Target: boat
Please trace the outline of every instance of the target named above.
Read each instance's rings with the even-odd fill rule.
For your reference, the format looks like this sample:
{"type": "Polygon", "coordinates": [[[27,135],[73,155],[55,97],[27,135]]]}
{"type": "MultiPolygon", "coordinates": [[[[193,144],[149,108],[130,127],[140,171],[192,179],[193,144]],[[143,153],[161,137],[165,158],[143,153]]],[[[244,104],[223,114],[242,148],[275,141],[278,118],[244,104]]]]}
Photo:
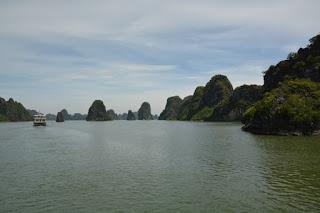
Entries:
{"type": "Polygon", "coordinates": [[[46,116],[42,114],[37,114],[33,116],[33,125],[36,126],[46,126],[46,116]]]}

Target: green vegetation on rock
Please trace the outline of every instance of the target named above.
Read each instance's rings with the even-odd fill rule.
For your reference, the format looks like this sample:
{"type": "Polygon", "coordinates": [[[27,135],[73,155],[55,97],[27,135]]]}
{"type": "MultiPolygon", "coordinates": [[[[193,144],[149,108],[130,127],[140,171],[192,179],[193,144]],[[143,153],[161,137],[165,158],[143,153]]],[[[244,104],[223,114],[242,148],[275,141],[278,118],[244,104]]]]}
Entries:
{"type": "Polygon", "coordinates": [[[268,92],[264,94],[263,99],[259,101],[245,112],[243,119],[244,124],[245,122],[244,130],[259,134],[281,134],[286,135],[290,134],[299,135],[303,134],[306,135],[319,133],[320,127],[320,68],[320,34],[309,40],[311,44],[304,48],[300,48],[297,53],[290,53],[287,59],[278,63],[277,65],[271,67],[265,72],[264,79],[264,89],[268,92]]]}
{"type": "Polygon", "coordinates": [[[99,100],[95,100],[92,104],[88,111],[88,114],[86,118],[87,121],[107,121],[112,120],[112,118],[108,116],[107,112],[106,111],[105,105],[104,105],[103,101],[99,100]]]}
{"type": "Polygon", "coordinates": [[[184,99],[182,105],[181,103],[181,108],[179,112],[178,119],[181,120],[191,120],[194,115],[200,110],[201,105],[204,92],[204,87],[202,86],[198,86],[195,90],[193,95],[188,97],[184,99]]]}
{"type": "Polygon", "coordinates": [[[241,86],[236,88],[233,92],[231,96],[227,101],[223,102],[217,106],[214,110],[211,120],[216,121],[240,121],[244,112],[255,103],[262,98],[263,90],[262,92],[262,87],[257,85],[243,85],[241,86]]]}
{"type": "Polygon", "coordinates": [[[177,120],[177,119],[181,104],[182,104],[182,99],[178,96],[168,97],[167,102],[165,108],[161,113],[159,117],[159,120],[177,120]]]}
{"type": "Polygon", "coordinates": [[[0,121],[30,121],[32,120],[32,116],[31,115],[25,107],[20,103],[15,101],[11,98],[7,101],[4,99],[0,97],[0,121]]]}
{"type": "Polygon", "coordinates": [[[301,79],[297,79],[293,80],[288,80],[280,84],[279,87],[272,90],[264,95],[263,99],[259,101],[253,106],[247,110],[242,121],[245,123],[244,130],[259,134],[296,134],[298,135],[302,134],[306,135],[313,134],[320,130],[320,83],[310,81],[301,79]]]}
{"type": "Polygon", "coordinates": [[[212,115],[214,108],[212,107],[205,107],[203,108],[195,114],[192,116],[191,120],[194,121],[205,121],[209,119],[212,115]]]}
{"type": "Polygon", "coordinates": [[[297,78],[304,79],[308,79],[316,82],[320,82],[320,34],[310,39],[310,44],[305,48],[300,48],[297,53],[290,53],[287,59],[279,62],[277,65],[273,65],[265,72],[264,79],[264,88],[268,91],[277,87],[279,83],[289,78],[293,79],[297,78]]]}
{"type": "Polygon", "coordinates": [[[188,96],[183,99],[181,104],[180,107],[177,117],[177,120],[189,120],[188,117],[190,113],[190,108],[189,104],[190,106],[192,99],[193,96],[191,95],[189,96],[188,96]]]}
{"type": "Polygon", "coordinates": [[[231,96],[233,89],[232,85],[226,76],[222,75],[216,75],[211,78],[211,80],[205,85],[202,101],[202,105],[205,106],[210,107],[214,107],[222,101],[226,100],[231,96]]]}
{"type": "Polygon", "coordinates": [[[210,119],[215,107],[225,101],[228,100],[232,93],[233,88],[230,82],[226,76],[222,75],[214,75],[211,79],[206,85],[205,87],[201,86],[197,87],[192,97],[184,102],[181,106],[178,116],[178,120],[183,120],[204,121],[210,119]]]}
{"type": "Polygon", "coordinates": [[[194,112],[192,112],[192,115],[191,120],[198,121],[205,121],[210,119],[211,118],[215,108],[223,103],[227,102],[231,95],[233,90],[233,88],[230,82],[226,76],[222,75],[216,75],[211,78],[211,79],[206,85],[203,90],[203,95],[200,103],[198,109],[194,112]]]}

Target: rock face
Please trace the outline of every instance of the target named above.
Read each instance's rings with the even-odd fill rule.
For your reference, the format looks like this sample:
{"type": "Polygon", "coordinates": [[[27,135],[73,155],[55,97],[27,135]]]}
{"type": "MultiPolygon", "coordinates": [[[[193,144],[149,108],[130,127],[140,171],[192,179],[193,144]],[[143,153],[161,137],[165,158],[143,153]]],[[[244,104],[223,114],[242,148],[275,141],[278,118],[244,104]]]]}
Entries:
{"type": "Polygon", "coordinates": [[[310,44],[305,48],[300,48],[297,53],[289,53],[287,60],[280,61],[277,65],[273,65],[265,72],[264,79],[264,88],[269,91],[277,87],[279,83],[285,80],[285,78],[302,78],[312,80],[310,81],[320,82],[320,34],[310,39],[310,44]]]}
{"type": "Polygon", "coordinates": [[[244,115],[243,121],[245,124],[243,130],[259,134],[293,135],[310,135],[319,132],[320,128],[320,83],[316,82],[312,82],[307,80],[296,79],[294,80],[289,80],[284,82],[277,88],[272,90],[264,95],[263,99],[257,102],[255,105],[248,109],[244,115]]]}
{"type": "Polygon", "coordinates": [[[230,82],[226,76],[222,75],[216,75],[211,78],[211,80],[205,85],[202,101],[203,106],[207,106],[211,107],[216,105],[220,103],[221,101],[226,100],[231,96],[233,89],[233,88],[230,82]]]}
{"type": "Polygon", "coordinates": [[[66,109],[64,109],[60,111],[62,113],[64,120],[70,120],[71,116],[66,109]]]}
{"type": "Polygon", "coordinates": [[[101,100],[95,100],[92,104],[88,111],[88,114],[86,118],[87,121],[107,121],[111,120],[111,119],[107,114],[105,106],[101,100]]]}
{"type": "Polygon", "coordinates": [[[164,110],[161,113],[159,117],[159,120],[177,120],[178,115],[182,101],[182,99],[178,96],[172,96],[174,97],[169,97],[167,100],[166,106],[164,110]]]}
{"type": "Polygon", "coordinates": [[[162,119],[175,120],[173,119],[182,120],[207,121],[240,121],[245,110],[261,99],[263,90],[261,86],[253,85],[244,85],[237,88],[233,91],[233,87],[227,77],[222,75],[215,75],[206,85],[205,87],[201,86],[197,87],[193,95],[187,97],[182,100],[177,96],[169,98],[165,109],[160,116],[162,119]]]}
{"type": "Polygon", "coordinates": [[[167,102],[166,108],[163,112],[162,117],[160,114],[160,117],[165,119],[169,117],[167,114],[171,115],[171,119],[175,118],[178,120],[180,120],[208,121],[212,116],[214,109],[218,106],[228,101],[232,94],[233,88],[230,82],[226,76],[222,75],[214,75],[211,79],[206,85],[205,87],[201,86],[197,87],[192,96],[189,96],[181,100],[176,99],[175,109],[173,110],[170,106],[169,102],[167,102]]]}
{"type": "Polygon", "coordinates": [[[271,67],[265,72],[264,79],[264,83],[263,87],[265,91],[263,98],[247,110],[243,117],[244,125],[243,130],[258,134],[295,135],[306,135],[320,133],[320,82],[320,34],[309,40],[311,44],[304,48],[300,48],[297,53],[290,53],[287,59],[278,63],[277,65],[271,67]]]}
{"type": "MultiPolygon", "coordinates": [[[[69,114],[67,110],[65,109],[64,109],[59,112],[61,112],[64,119],[65,120],[85,120],[87,116],[87,115],[79,113],[69,114]]],[[[52,114],[48,114],[46,116],[48,121],[49,120],[55,120],[56,118],[56,116],[52,114]]]]}
{"type": "Polygon", "coordinates": [[[61,110],[59,113],[58,111],[56,118],[56,122],[64,122],[65,118],[64,120],[63,112],[61,110]]]}
{"type": "Polygon", "coordinates": [[[191,118],[191,120],[200,120],[204,121],[209,120],[212,116],[214,108],[220,104],[226,103],[232,94],[233,88],[230,82],[226,76],[222,75],[216,75],[211,78],[211,79],[206,85],[203,90],[203,94],[202,99],[198,108],[193,114],[191,118]]]}
{"type": "Polygon", "coordinates": [[[116,120],[117,118],[117,116],[113,109],[109,109],[106,113],[108,118],[111,120],[116,120]]]}
{"type": "Polygon", "coordinates": [[[4,99],[0,97],[0,121],[30,121],[32,120],[32,116],[31,115],[21,103],[15,101],[11,98],[7,101],[4,99]]]}
{"type": "Polygon", "coordinates": [[[152,120],[151,107],[149,103],[147,102],[143,102],[139,110],[138,111],[138,120],[152,120]]]}
{"type": "Polygon", "coordinates": [[[193,96],[191,95],[189,96],[188,96],[183,99],[181,104],[180,107],[177,118],[178,120],[182,120],[187,121],[185,120],[190,120],[189,117],[191,105],[192,100],[193,96]]]}
{"type": "Polygon", "coordinates": [[[128,110],[127,119],[128,120],[136,120],[136,118],[134,114],[131,110],[128,110]]]}
{"type": "Polygon", "coordinates": [[[242,85],[244,86],[237,87],[233,92],[231,96],[228,101],[224,104],[218,105],[214,110],[211,120],[216,121],[241,121],[243,115],[245,111],[255,103],[262,98],[263,90],[262,91],[262,86],[252,85],[242,85]]]}
{"type": "Polygon", "coordinates": [[[183,101],[181,105],[180,112],[179,110],[178,120],[197,120],[193,118],[201,109],[201,105],[203,97],[204,91],[204,87],[202,86],[198,86],[195,90],[193,95],[191,96],[186,97],[183,101]]]}

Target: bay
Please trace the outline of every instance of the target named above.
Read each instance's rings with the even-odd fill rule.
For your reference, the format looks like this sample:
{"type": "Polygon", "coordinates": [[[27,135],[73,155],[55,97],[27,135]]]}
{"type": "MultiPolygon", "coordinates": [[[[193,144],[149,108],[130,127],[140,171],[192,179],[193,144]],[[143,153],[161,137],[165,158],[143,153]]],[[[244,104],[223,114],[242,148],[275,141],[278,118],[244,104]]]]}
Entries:
{"type": "Polygon", "coordinates": [[[159,121],[123,121],[101,122],[67,121],[63,123],[49,122],[47,127],[33,127],[31,122],[11,123],[0,123],[0,212],[205,212],[220,211],[227,212],[270,211],[274,212],[311,211],[320,211],[320,136],[300,137],[260,136],[241,131],[241,123],[210,123],[159,121]]]}

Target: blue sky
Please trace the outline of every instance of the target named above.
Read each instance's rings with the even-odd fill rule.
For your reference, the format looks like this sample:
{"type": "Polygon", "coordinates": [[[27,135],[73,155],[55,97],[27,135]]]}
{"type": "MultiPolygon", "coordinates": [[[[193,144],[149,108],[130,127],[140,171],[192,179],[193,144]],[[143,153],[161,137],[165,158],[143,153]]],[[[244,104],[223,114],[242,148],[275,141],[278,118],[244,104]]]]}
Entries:
{"type": "Polygon", "coordinates": [[[0,0],[0,96],[6,98],[12,97],[21,102],[28,108],[35,109],[44,113],[55,113],[65,107],[71,113],[77,112],[86,113],[93,100],[98,99],[103,100],[107,108],[113,108],[117,113],[125,112],[129,109],[136,111],[144,100],[150,102],[153,113],[159,113],[164,108],[167,97],[175,95],[182,97],[192,94],[196,86],[203,85],[215,74],[226,74],[234,87],[244,84],[263,84],[262,72],[270,66],[285,58],[289,53],[308,44],[308,39],[320,33],[320,0],[283,0],[255,1],[251,0],[237,1],[226,0],[222,1],[208,0],[163,0],[159,1],[147,0],[113,0],[67,1],[57,0],[53,1],[39,0],[18,1],[0,0]]]}

